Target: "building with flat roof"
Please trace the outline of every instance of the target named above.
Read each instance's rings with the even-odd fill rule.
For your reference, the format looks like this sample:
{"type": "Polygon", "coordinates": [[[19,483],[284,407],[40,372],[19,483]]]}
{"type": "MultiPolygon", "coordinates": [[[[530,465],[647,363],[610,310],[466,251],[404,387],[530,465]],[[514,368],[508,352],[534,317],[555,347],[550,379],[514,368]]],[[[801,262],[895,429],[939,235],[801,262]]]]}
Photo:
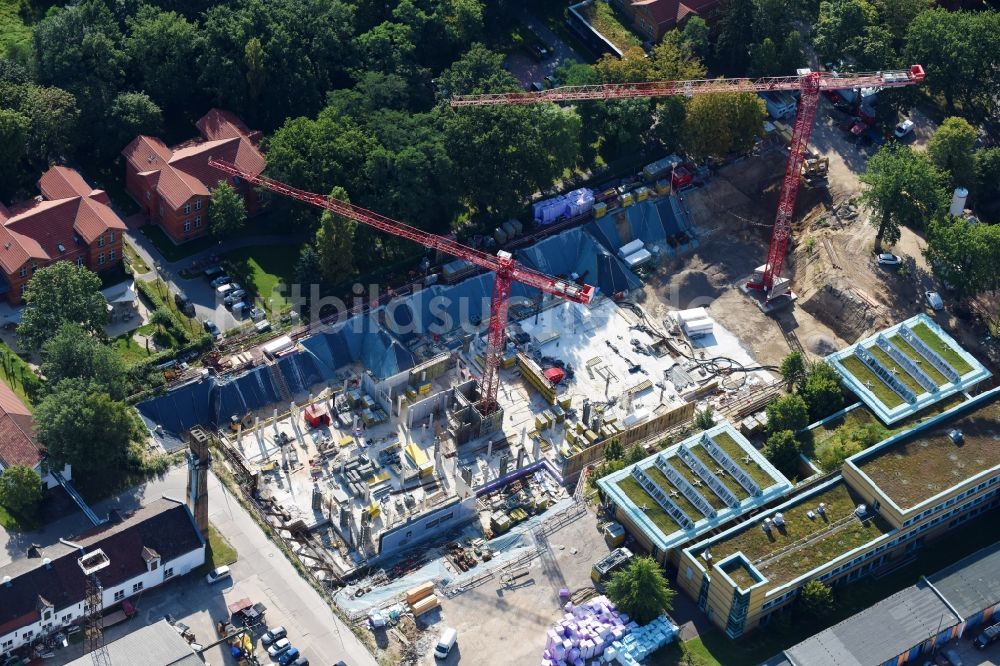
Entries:
{"type": "MultiPolygon", "coordinates": [[[[195,653],[190,644],[165,620],[161,619],[153,624],[138,629],[106,645],[111,664],[128,664],[132,666],[204,666],[205,662],[195,653]]],[[[67,666],[92,666],[94,660],[90,654],[85,655],[68,663],[67,666]]]]}
{"type": "Polygon", "coordinates": [[[926,314],[919,314],[828,356],[826,360],[840,375],[845,385],[852,391],[887,424],[902,420],[949,396],[964,390],[989,377],[991,373],[926,314]]]}
{"type": "Polygon", "coordinates": [[[599,480],[598,484],[604,493],[611,512],[654,557],[663,563],[676,559],[674,548],[791,492],[792,484],[777,470],[727,421],[707,430],[599,480]]]}
{"type": "Polygon", "coordinates": [[[782,655],[768,663],[796,666],[811,666],[815,664],[835,664],[839,666],[888,665],[913,662],[959,636],[973,634],[991,622],[1000,610],[1000,542],[969,556],[957,563],[909,587],[784,651],[782,655]]]}
{"type": "Polygon", "coordinates": [[[1000,387],[960,404],[919,425],[848,459],[839,474],[806,487],[786,502],[729,529],[684,549],[680,554],[678,585],[696,600],[712,621],[734,638],[768,621],[772,614],[793,601],[806,581],[819,580],[832,585],[846,584],[894,562],[925,543],[981,513],[1000,505],[1000,387]]]}

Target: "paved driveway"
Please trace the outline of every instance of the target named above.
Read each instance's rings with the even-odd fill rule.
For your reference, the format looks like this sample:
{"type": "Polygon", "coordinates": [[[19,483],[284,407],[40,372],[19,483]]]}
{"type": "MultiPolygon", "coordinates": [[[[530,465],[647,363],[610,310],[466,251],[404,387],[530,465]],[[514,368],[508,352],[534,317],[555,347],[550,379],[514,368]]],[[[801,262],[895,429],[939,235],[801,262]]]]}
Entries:
{"type": "Polygon", "coordinates": [[[524,13],[520,16],[522,21],[548,48],[551,55],[540,62],[523,48],[509,54],[505,60],[506,67],[518,80],[524,88],[528,88],[533,82],[543,83],[545,77],[554,73],[557,67],[564,63],[583,62],[582,58],[568,45],[539,20],[529,13],[524,13]]]}

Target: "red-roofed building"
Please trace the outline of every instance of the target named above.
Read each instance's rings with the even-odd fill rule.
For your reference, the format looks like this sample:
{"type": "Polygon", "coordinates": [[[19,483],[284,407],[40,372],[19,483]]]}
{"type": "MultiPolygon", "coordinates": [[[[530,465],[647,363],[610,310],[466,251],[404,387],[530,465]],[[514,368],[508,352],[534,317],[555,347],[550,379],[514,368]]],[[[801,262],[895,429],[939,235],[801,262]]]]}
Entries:
{"type": "MultiPolygon", "coordinates": [[[[48,488],[54,488],[57,482],[42,465],[46,453],[34,439],[33,417],[30,411],[5,382],[0,381],[0,476],[6,468],[17,465],[26,466],[35,470],[48,488]]],[[[67,480],[71,477],[71,468],[67,465],[61,472],[67,480]]]]}
{"type": "Polygon", "coordinates": [[[37,269],[59,261],[72,261],[95,272],[107,271],[120,265],[122,253],[122,236],[127,227],[111,208],[109,198],[104,191],[91,188],[77,171],[66,167],[56,166],[48,170],[37,183],[42,195],[7,209],[0,204],[0,294],[12,304],[20,304],[28,281],[37,269]]]}
{"type": "Polygon", "coordinates": [[[260,211],[259,195],[253,187],[208,165],[209,157],[215,157],[234,163],[244,171],[257,175],[264,171],[265,159],[259,148],[260,132],[250,131],[239,118],[227,111],[213,108],[195,124],[202,136],[169,149],[159,138],[139,135],[121,152],[126,160],[126,188],[140,205],[147,216],[158,224],[174,242],[180,243],[205,235],[208,229],[208,206],[211,189],[227,178],[246,201],[248,216],[260,211]]]}
{"type": "Polygon", "coordinates": [[[630,18],[634,28],[653,42],[658,42],[666,32],[676,27],[680,27],[689,16],[698,15],[706,20],[710,19],[721,3],[720,0],[615,0],[618,6],[630,18]]]}

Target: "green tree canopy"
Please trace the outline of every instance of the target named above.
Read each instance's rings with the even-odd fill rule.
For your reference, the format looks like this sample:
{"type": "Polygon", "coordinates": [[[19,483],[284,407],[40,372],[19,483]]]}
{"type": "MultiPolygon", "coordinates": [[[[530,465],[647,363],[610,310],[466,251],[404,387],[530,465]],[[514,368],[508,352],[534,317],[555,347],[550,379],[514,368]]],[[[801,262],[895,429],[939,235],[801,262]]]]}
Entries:
{"type": "Polygon", "coordinates": [[[835,609],[835,600],[832,588],[820,580],[811,580],[802,587],[799,596],[798,605],[806,615],[812,618],[821,618],[828,617],[835,609]]]}
{"type": "Polygon", "coordinates": [[[96,338],[76,323],[67,322],[62,324],[51,338],[42,345],[42,355],[41,371],[48,384],[53,386],[66,379],[80,379],[90,382],[95,389],[107,393],[115,400],[125,399],[127,370],[119,354],[96,338]]]}
{"type": "Polygon", "coordinates": [[[786,382],[786,388],[789,392],[795,387],[800,387],[805,379],[807,372],[805,360],[801,353],[796,351],[792,351],[782,360],[779,371],[786,382]]]}
{"type": "Polygon", "coordinates": [[[792,478],[797,477],[800,460],[801,445],[791,430],[774,431],[769,437],[762,451],[766,458],[780,471],[787,477],[792,478]]]}
{"type": "Polygon", "coordinates": [[[858,40],[863,39],[867,27],[875,23],[877,14],[875,8],[866,0],[824,0],[820,5],[819,18],[814,28],[815,32],[814,44],[818,53],[827,58],[836,57],[849,50],[853,50],[858,40]]]}
{"type": "Polygon", "coordinates": [[[848,428],[841,428],[831,437],[816,446],[816,457],[822,469],[826,471],[832,471],[838,469],[848,457],[868,448],[888,437],[890,433],[878,423],[867,423],[848,428]]]}
{"type": "Polygon", "coordinates": [[[900,226],[921,228],[941,210],[946,206],[949,198],[946,187],[947,176],[933,165],[926,156],[904,146],[890,145],[882,148],[868,161],[866,170],[859,178],[867,187],[861,196],[861,201],[873,210],[869,221],[877,230],[875,245],[876,252],[881,251],[882,243],[894,244],[900,239],[900,226]]]}
{"type": "Polygon", "coordinates": [[[704,61],[709,54],[711,46],[710,39],[710,30],[706,22],[702,17],[695,15],[691,15],[685,22],[681,32],[681,36],[683,41],[694,56],[700,60],[704,61]]]}
{"type": "Polygon", "coordinates": [[[182,15],[172,11],[166,11],[151,4],[142,4],[136,13],[127,20],[129,35],[125,41],[125,48],[133,64],[132,71],[138,79],[139,88],[149,95],[161,107],[174,111],[188,107],[197,89],[198,68],[194,65],[202,55],[204,39],[196,21],[190,21],[182,15]]]}
{"type": "Polygon", "coordinates": [[[699,159],[710,157],[723,157],[732,152],[747,153],[753,146],[755,140],[763,134],[763,123],[766,116],[766,109],[763,100],[754,93],[729,93],[697,96],[688,103],[685,121],[683,145],[691,155],[699,159]]]}
{"type": "Polygon", "coordinates": [[[144,431],[132,407],[122,402],[114,401],[108,394],[94,391],[89,382],[78,379],[70,379],[58,383],[36,407],[34,414],[38,441],[47,448],[50,458],[57,467],[67,463],[73,466],[75,476],[87,479],[91,485],[116,479],[126,467],[130,457],[130,446],[143,440],[144,431]]]}
{"type": "Polygon", "coordinates": [[[811,366],[805,379],[801,394],[809,408],[809,418],[811,422],[820,420],[843,408],[844,404],[844,399],[839,376],[831,366],[822,361],[811,366]]]}
{"type": "Polygon", "coordinates": [[[155,136],[162,132],[163,124],[163,115],[158,105],[144,93],[128,92],[117,95],[111,105],[108,118],[110,124],[109,131],[104,135],[102,143],[104,154],[113,159],[127,143],[140,134],[155,136]]]}
{"type": "Polygon", "coordinates": [[[635,557],[627,566],[613,574],[607,586],[607,595],[618,607],[640,624],[647,624],[662,614],[671,610],[675,593],[669,586],[667,579],[658,563],[650,557],[635,557]]]}
{"type": "Polygon", "coordinates": [[[34,469],[23,465],[13,465],[0,472],[0,505],[19,516],[28,516],[34,513],[44,496],[40,476],[34,469]]]}
{"type": "Polygon", "coordinates": [[[247,220],[246,206],[242,197],[228,182],[222,181],[213,189],[208,209],[208,215],[212,234],[217,238],[225,238],[231,236],[243,228],[247,220]]]}
{"type": "Polygon", "coordinates": [[[971,189],[977,199],[985,202],[1000,199],[1000,147],[993,147],[977,150],[974,154],[973,158],[975,178],[974,185],[971,189]]]}
{"type": "Polygon", "coordinates": [[[28,349],[37,350],[50,338],[54,336],[64,323],[75,323],[92,335],[103,337],[107,321],[106,300],[100,291],[101,281],[96,274],[71,262],[61,261],[37,271],[29,281],[25,295],[26,306],[23,311],[22,319],[17,331],[21,343],[28,349]]]}
{"type": "Polygon", "coordinates": [[[12,195],[17,183],[19,172],[19,165],[27,154],[27,144],[30,121],[28,117],[16,111],[0,108],[0,154],[5,155],[0,161],[0,196],[5,198],[12,195]]]}
{"type": "Polygon", "coordinates": [[[976,181],[973,150],[977,137],[976,129],[961,117],[948,117],[940,124],[928,144],[927,151],[933,164],[950,175],[950,183],[952,187],[963,187],[971,189],[976,181]]]}
{"type": "MultiPolygon", "coordinates": [[[[322,277],[329,284],[343,283],[354,273],[353,252],[357,222],[351,219],[336,214],[325,209],[321,217],[320,227],[316,234],[316,252],[322,277]]],[[[334,187],[330,197],[349,202],[346,192],[341,187],[334,187]]]]}
{"type": "Polygon", "coordinates": [[[1000,288],[1000,273],[997,269],[1000,264],[1000,226],[975,223],[963,218],[955,218],[948,215],[940,215],[928,226],[926,247],[924,253],[936,277],[949,284],[960,298],[968,298],[989,290],[1000,288]]]}
{"type": "Polygon", "coordinates": [[[766,409],[768,420],[768,431],[774,433],[786,430],[797,432],[810,424],[808,408],[803,398],[797,394],[790,394],[778,397],[769,404],[766,409]]]}
{"type": "Polygon", "coordinates": [[[715,425],[715,420],[712,408],[710,406],[702,410],[695,411],[695,427],[701,430],[707,430],[715,425]]]}

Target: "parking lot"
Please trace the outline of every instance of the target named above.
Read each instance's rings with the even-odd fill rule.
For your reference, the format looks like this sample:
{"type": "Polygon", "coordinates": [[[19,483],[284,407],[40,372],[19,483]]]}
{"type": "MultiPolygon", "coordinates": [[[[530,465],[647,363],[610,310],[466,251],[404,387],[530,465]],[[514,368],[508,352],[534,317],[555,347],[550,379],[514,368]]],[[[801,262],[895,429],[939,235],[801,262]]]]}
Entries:
{"type": "MultiPolygon", "coordinates": [[[[979,650],[974,647],[972,641],[983,627],[979,627],[976,632],[970,634],[968,638],[958,640],[951,643],[948,647],[955,649],[962,661],[962,666],[1000,666],[1000,642],[996,642],[989,646],[984,650],[979,650]]],[[[945,664],[942,659],[938,663],[945,664]]]]}

